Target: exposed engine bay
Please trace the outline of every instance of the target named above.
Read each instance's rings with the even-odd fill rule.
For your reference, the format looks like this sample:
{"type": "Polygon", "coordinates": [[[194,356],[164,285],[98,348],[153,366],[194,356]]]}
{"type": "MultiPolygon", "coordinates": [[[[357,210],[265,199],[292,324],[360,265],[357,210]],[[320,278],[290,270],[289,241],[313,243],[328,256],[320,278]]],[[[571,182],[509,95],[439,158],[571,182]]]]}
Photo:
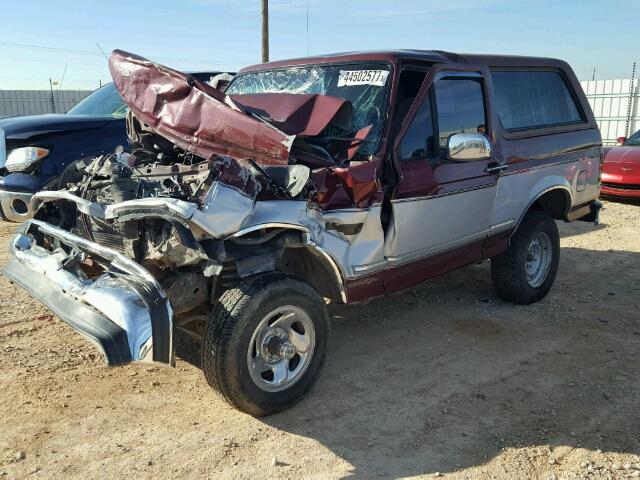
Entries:
{"type": "MultiPolygon", "coordinates": [[[[68,167],[65,178],[80,178],[77,182],[67,183],[66,190],[87,201],[104,207],[142,199],[171,199],[187,202],[201,208],[214,181],[225,179],[245,194],[250,193],[253,201],[281,199],[308,199],[313,193],[313,187],[309,179],[310,169],[303,165],[281,165],[261,167],[253,161],[243,162],[244,166],[229,157],[219,156],[206,160],[177,148],[155,133],[137,131],[131,136],[137,139],[130,154],[120,149],[115,153],[98,157],[87,163],[80,161],[68,167]]],[[[45,202],[38,211],[35,218],[44,220],[89,240],[121,252],[142,265],[161,283],[169,298],[175,314],[183,314],[206,304],[219,295],[221,288],[229,288],[238,274],[232,257],[225,264],[213,260],[229,256],[224,249],[203,232],[194,233],[183,220],[161,209],[153,210],[129,211],[115,218],[102,218],[79,211],[74,204],[67,201],[45,202]],[[213,285],[214,274],[223,273],[226,284],[213,285]]],[[[95,275],[96,264],[90,261],[82,266],[87,275],[95,275]]],[[[251,243],[257,245],[261,243],[259,236],[242,250],[251,250],[251,243]]],[[[273,239],[280,231],[272,231],[264,238],[273,239]]],[[[274,267],[267,262],[262,268],[274,267]]],[[[195,317],[200,320],[201,315],[196,312],[195,317]]],[[[251,271],[261,270],[254,266],[251,271]]]]}
{"type": "MultiPolygon", "coordinates": [[[[175,314],[176,326],[199,339],[211,305],[223,291],[234,286],[238,280],[253,274],[276,269],[276,262],[284,262],[278,268],[284,271],[313,270],[313,260],[304,247],[304,237],[282,228],[260,229],[242,238],[218,240],[187,223],[180,215],[174,215],[164,207],[150,208],[130,208],[113,215],[94,214],[82,211],[73,200],[44,201],[37,212],[35,218],[122,253],[146,268],[165,290],[175,314]],[[299,258],[292,262],[290,253],[285,253],[285,248],[299,248],[299,258]]],[[[227,156],[214,156],[208,160],[184,151],[153,132],[141,129],[132,115],[129,122],[137,130],[129,132],[136,140],[130,153],[119,148],[115,153],[98,157],[89,162],[79,161],[68,167],[63,178],[80,180],[67,182],[65,192],[94,206],[121,208],[129,203],[146,199],[176,201],[206,210],[213,184],[224,185],[252,203],[273,200],[290,200],[289,205],[307,205],[317,195],[310,168],[302,164],[261,166],[250,160],[239,162],[227,156]]],[[[78,264],[79,271],[89,279],[102,273],[99,263],[88,257],[78,264]]],[[[336,284],[328,278],[333,274],[320,268],[317,273],[318,289],[333,298],[339,295],[320,285],[325,279],[327,285],[336,284]]]]}
{"type": "MultiPolygon", "coordinates": [[[[366,115],[359,115],[359,124],[352,124],[352,108],[349,100],[316,94],[241,94],[230,97],[183,74],[126,53],[115,51],[109,63],[116,85],[130,108],[126,123],[131,148],[70,164],[61,175],[62,191],[39,192],[34,198],[37,220],[65,232],[124,256],[144,268],[169,299],[175,325],[198,338],[215,299],[245,277],[275,270],[308,280],[324,297],[346,302],[339,265],[371,265],[382,260],[383,233],[380,224],[381,187],[378,178],[378,162],[360,152],[371,130],[366,115]]],[[[41,224],[31,228],[38,244],[55,256],[64,251],[63,265],[88,282],[119,275],[113,265],[41,232],[47,229],[41,224]]],[[[364,88],[358,98],[368,98],[364,88]]]]}

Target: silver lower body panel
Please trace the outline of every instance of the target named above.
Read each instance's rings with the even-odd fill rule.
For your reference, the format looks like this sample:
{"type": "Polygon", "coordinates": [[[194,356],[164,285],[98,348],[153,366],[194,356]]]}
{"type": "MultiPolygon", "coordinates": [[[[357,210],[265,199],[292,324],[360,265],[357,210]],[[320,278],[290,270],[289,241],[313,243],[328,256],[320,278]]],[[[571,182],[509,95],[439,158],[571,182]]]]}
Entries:
{"type": "Polygon", "coordinates": [[[173,315],[170,303],[164,291],[147,270],[132,260],[115,251],[43,222],[32,220],[21,225],[9,245],[11,258],[1,271],[8,279],[22,287],[48,307],[59,317],[94,343],[103,353],[108,364],[113,365],[131,362],[156,362],[173,365],[175,361],[173,347],[173,315]],[[79,265],[88,257],[102,267],[102,271],[90,279],[79,265]],[[52,246],[49,250],[40,245],[44,237],[52,246]]]}

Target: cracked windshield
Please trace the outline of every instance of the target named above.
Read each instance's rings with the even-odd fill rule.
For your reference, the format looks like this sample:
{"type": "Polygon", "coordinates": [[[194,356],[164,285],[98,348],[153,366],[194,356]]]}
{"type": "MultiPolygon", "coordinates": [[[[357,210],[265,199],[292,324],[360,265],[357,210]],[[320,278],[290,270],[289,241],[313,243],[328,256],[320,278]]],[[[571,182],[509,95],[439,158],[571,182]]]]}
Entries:
{"type": "Polygon", "coordinates": [[[256,72],[238,76],[227,89],[226,94],[290,93],[297,94],[322,94],[341,98],[350,101],[353,107],[353,117],[348,133],[351,137],[359,130],[370,125],[373,126],[360,150],[359,154],[368,155],[375,153],[384,127],[387,104],[388,85],[390,81],[390,67],[385,64],[352,64],[348,65],[328,65],[256,72]]]}

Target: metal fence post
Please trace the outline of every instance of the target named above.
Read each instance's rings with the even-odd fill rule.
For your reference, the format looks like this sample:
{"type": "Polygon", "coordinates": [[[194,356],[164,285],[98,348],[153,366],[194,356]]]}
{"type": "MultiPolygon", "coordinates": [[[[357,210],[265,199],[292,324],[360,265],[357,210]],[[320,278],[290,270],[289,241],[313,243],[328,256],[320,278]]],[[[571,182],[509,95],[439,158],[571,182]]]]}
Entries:
{"type": "Polygon", "coordinates": [[[52,109],[52,113],[56,113],[56,108],[54,96],[53,87],[51,78],[49,78],[50,86],[50,100],[52,109]]]}
{"type": "Polygon", "coordinates": [[[633,65],[630,86],[629,99],[628,104],[627,115],[625,127],[625,137],[629,137],[630,133],[629,130],[631,118],[633,101],[634,101],[634,95],[635,91],[634,84],[635,76],[636,62],[634,62],[633,65]]]}

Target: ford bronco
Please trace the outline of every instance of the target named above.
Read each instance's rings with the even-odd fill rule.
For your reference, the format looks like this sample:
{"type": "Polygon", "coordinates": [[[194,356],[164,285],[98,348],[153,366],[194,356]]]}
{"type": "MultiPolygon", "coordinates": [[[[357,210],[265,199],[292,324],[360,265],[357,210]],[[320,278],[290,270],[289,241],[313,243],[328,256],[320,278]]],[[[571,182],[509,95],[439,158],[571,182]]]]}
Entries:
{"type": "Polygon", "coordinates": [[[36,193],[30,203],[36,217],[20,226],[10,243],[11,258],[2,272],[100,347],[110,365],[142,360],[174,365],[174,328],[202,341],[202,366],[207,382],[237,408],[254,415],[266,415],[288,408],[310,389],[323,363],[330,333],[326,302],[357,303],[397,292],[453,269],[491,258],[491,274],[497,295],[508,301],[525,305],[542,299],[550,290],[558,268],[560,249],[556,220],[598,222],[602,140],[588,104],[571,68],[563,61],[540,58],[474,55],[412,50],[341,54],[268,63],[244,68],[223,93],[194,78],[126,52],[114,51],[109,62],[114,82],[130,110],[126,126],[131,148],[68,165],[76,179],[61,190],[36,193]]]}

